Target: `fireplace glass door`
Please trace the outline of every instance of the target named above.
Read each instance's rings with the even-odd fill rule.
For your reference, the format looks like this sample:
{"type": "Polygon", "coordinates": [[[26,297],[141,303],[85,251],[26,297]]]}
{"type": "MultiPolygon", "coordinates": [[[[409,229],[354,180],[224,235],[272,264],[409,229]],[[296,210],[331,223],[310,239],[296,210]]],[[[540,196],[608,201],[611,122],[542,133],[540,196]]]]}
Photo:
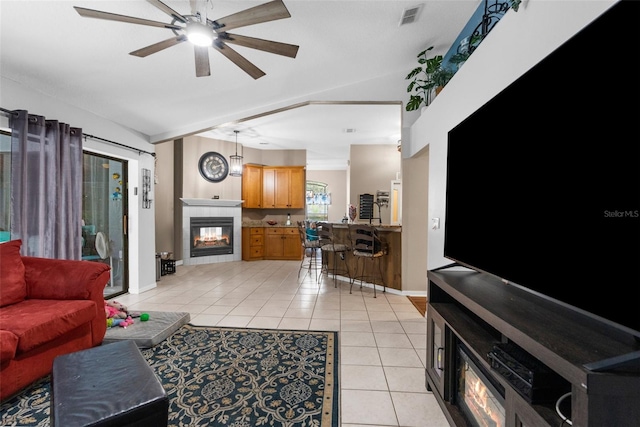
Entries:
{"type": "Polygon", "coordinates": [[[504,397],[483,373],[479,367],[467,353],[462,346],[458,346],[458,362],[457,370],[458,374],[457,389],[457,404],[473,426],[482,427],[504,427],[506,420],[504,402],[504,397]]]}
{"type": "Polygon", "coordinates": [[[210,256],[215,255],[233,254],[233,217],[192,217],[190,221],[191,237],[191,248],[190,253],[192,257],[210,256]]]}

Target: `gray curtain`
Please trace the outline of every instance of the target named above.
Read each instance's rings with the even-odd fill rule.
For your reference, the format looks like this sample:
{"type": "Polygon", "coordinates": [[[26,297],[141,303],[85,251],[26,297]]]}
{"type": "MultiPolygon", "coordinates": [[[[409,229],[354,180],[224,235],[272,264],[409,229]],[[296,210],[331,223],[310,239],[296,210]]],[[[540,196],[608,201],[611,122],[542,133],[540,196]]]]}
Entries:
{"type": "Polygon", "coordinates": [[[22,255],[62,259],[81,259],[82,243],[81,227],[82,207],[82,130],[56,120],[47,120],[42,116],[32,115],[23,110],[18,110],[10,117],[12,164],[11,180],[12,184],[11,193],[12,206],[11,217],[11,239],[22,239],[22,255]]]}

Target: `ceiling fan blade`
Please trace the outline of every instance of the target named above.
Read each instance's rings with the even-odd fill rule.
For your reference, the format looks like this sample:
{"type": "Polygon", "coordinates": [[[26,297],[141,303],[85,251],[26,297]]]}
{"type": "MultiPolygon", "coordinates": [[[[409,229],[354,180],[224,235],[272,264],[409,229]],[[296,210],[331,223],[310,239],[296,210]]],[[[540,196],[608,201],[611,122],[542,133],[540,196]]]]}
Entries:
{"type": "MultiPolygon", "coordinates": [[[[293,58],[295,58],[298,52],[299,46],[295,45],[255,38],[236,34],[224,33],[224,42],[244,46],[250,48],[264,51],[293,58]]],[[[222,34],[218,36],[222,37],[222,34]]]]}
{"type": "Polygon", "coordinates": [[[170,29],[181,30],[182,27],[171,24],[122,15],[100,11],[74,6],[76,10],[81,16],[85,17],[109,20],[135,24],[166,28],[170,29]]]}
{"type": "Polygon", "coordinates": [[[177,12],[166,4],[159,0],[146,0],[151,4],[173,18],[183,23],[187,23],[187,19],[182,15],[177,12]]]}
{"type": "Polygon", "coordinates": [[[253,78],[257,79],[265,75],[265,73],[234,50],[230,47],[219,41],[213,42],[213,47],[220,52],[234,63],[253,78]]]}
{"type": "Polygon", "coordinates": [[[215,30],[221,29],[223,32],[231,29],[281,19],[288,18],[291,16],[282,0],[274,0],[267,3],[247,9],[245,10],[213,21],[213,25],[215,30]]]}
{"type": "Polygon", "coordinates": [[[194,46],[196,74],[197,77],[210,76],[210,65],[208,53],[208,46],[194,46]]]}
{"type": "Polygon", "coordinates": [[[141,57],[145,57],[152,54],[173,46],[178,44],[187,40],[186,36],[180,35],[148,46],[129,53],[131,55],[141,57]]]}

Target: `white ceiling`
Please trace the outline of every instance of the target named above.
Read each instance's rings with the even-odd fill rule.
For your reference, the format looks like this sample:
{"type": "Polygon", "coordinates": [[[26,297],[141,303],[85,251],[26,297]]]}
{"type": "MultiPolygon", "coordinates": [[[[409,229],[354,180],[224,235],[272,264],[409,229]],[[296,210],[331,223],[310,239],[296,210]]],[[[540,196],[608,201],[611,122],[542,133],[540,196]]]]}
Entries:
{"type": "MultiPolygon", "coordinates": [[[[171,18],[144,0],[45,1],[1,0],[0,5],[0,74],[5,78],[139,132],[155,143],[195,134],[233,141],[237,129],[239,144],[262,149],[307,149],[308,169],[345,169],[349,144],[396,144],[403,127],[410,126],[419,114],[405,112],[401,103],[408,99],[405,76],[417,65],[416,53],[433,44],[433,54],[445,54],[481,0],[404,1],[400,0],[339,1],[283,0],[292,17],[234,29],[236,34],[298,45],[299,49],[296,59],[234,45],[235,50],[267,74],[256,81],[214,49],[209,49],[211,77],[195,77],[194,48],[188,43],[182,43],[144,58],[135,57],[127,53],[174,36],[169,29],[82,17],[74,10],[76,6],[169,23],[171,18]],[[424,5],[415,23],[399,26],[403,10],[420,4],[424,5]]],[[[206,4],[209,18],[216,19],[267,2],[238,0],[212,0],[206,4]]],[[[191,14],[190,2],[186,0],[164,2],[183,15],[191,14]]],[[[0,105],[4,108],[17,109],[20,105],[0,105]]]]}

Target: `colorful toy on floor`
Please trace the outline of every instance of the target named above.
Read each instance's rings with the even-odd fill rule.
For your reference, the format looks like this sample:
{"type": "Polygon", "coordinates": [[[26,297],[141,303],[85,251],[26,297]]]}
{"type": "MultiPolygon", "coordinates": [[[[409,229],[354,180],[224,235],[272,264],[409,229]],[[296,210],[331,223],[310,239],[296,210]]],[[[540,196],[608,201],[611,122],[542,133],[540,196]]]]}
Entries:
{"type": "Polygon", "coordinates": [[[149,320],[149,314],[147,313],[142,313],[140,316],[140,320],[144,322],[149,320]]]}
{"type": "Polygon", "coordinates": [[[105,312],[107,319],[107,327],[111,328],[117,326],[126,327],[134,323],[133,319],[127,311],[126,307],[120,303],[116,301],[105,301],[105,312]]]}
{"type": "Polygon", "coordinates": [[[130,317],[125,318],[127,319],[114,319],[113,326],[119,326],[125,328],[130,325],[134,323],[133,319],[130,317]]]}
{"type": "Polygon", "coordinates": [[[133,319],[131,317],[127,317],[126,319],[111,318],[107,319],[107,327],[109,328],[118,326],[126,328],[128,326],[134,323],[133,319]]]}

